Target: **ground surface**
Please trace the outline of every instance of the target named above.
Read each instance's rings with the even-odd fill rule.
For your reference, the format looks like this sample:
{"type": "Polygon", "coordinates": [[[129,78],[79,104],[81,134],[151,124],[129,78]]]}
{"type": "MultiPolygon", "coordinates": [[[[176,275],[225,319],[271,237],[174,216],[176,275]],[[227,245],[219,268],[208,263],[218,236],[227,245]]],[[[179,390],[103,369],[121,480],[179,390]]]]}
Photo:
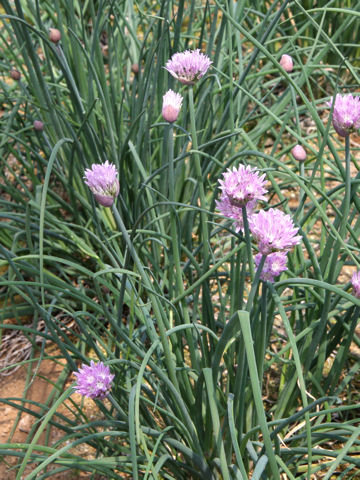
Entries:
{"type": "MultiPolygon", "coordinates": [[[[44,360],[39,364],[37,375],[31,383],[26,395],[27,400],[37,402],[45,402],[52,389],[51,381],[55,382],[63,369],[62,366],[50,360],[44,360]]],[[[8,376],[0,376],[0,398],[9,399],[21,398],[22,393],[26,385],[27,367],[22,367],[15,372],[8,376]]],[[[13,427],[17,420],[18,416],[18,410],[14,407],[0,404],[0,444],[7,443],[12,432],[13,427]]],[[[22,413],[12,437],[11,442],[27,442],[28,435],[35,421],[34,417],[26,413],[22,413]]],[[[4,461],[0,463],[0,480],[15,480],[17,472],[17,458],[13,457],[7,457],[4,461]]],[[[90,478],[90,474],[68,471],[67,472],[51,476],[52,480],[82,480],[90,478]]],[[[50,437],[49,444],[52,445],[61,437],[61,432],[53,427],[50,432],[50,437]]],[[[95,403],[89,400],[84,407],[88,410],[95,409],[95,403]]],[[[30,473],[32,468],[25,469],[24,479],[30,473]]],[[[79,450],[77,453],[87,455],[89,452],[79,450]]],[[[44,444],[44,438],[40,438],[40,443],[44,444]]],[[[37,363],[33,366],[37,369],[37,363]]],[[[78,395],[74,393],[74,399],[78,395]]],[[[69,385],[72,379],[69,379],[69,385]]],[[[20,403],[19,399],[16,403],[20,403]]]]}

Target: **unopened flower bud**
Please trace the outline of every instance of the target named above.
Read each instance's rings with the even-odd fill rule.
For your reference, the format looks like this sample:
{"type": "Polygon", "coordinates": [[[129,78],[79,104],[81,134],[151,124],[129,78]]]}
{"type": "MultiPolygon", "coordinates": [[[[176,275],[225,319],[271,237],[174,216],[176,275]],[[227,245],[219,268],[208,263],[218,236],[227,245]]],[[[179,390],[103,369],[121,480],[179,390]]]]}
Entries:
{"type": "Polygon", "coordinates": [[[291,56],[286,54],[283,54],[279,62],[282,67],[287,73],[291,73],[293,69],[293,60],[291,56]]]}
{"type": "Polygon", "coordinates": [[[61,40],[61,33],[58,29],[52,28],[50,28],[49,31],[49,37],[50,41],[56,44],[61,40]]]}
{"type": "Polygon", "coordinates": [[[105,294],[105,295],[110,293],[110,289],[106,286],[104,284],[101,288],[102,293],[105,294]]]}
{"type": "Polygon", "coordinates": [[[43,122],[39,120],[36,120],[33,122],[33,126],[36,131],[40,131],[39,132],[44,130],[44,124],[43,122]]]}
{"type": "Polygon", "coordinates": [[[305,150],[302,146],[298,144],[299,145],[294,146],[291,152],[295,160],[297,160],[301,162],[304,162],[306,159],[307,155],[305,150]]]}
{"type": "Polygon", "coordinates": [[[162,115],[165,121],[172,123],[176,121],[178,117],[181,108],[183,97],[178,93],[176,93],[170,89],[166,93],[163,97],[162,115]]]}
{"type": "Polygon", "coordinates": [[[132,63],[131,70],[136,76],[139,72],[139,65],[137,63],[134,63],[133,65],[132,63]]]}
{"type": "Polygon", "coordinates": [[[19,71],[15,69],[11,69],[10,72],[10,76],[13,80],[18,81],[20,80],[21,74],[19,71]]]}

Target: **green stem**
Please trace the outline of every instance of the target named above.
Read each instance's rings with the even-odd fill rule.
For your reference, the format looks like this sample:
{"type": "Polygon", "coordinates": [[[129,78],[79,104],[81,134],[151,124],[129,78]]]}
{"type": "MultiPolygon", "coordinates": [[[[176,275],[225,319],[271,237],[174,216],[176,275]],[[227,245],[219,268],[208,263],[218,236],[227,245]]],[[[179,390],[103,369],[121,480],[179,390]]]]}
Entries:
{"type": "Polygon", "coordinates": [[[121,232],[127,246],[145,286],[148,290],[148,292],[157,322],[159,330],[161,342],[163,347],[165,357],[165,361],[170,378],[172,382],[179,392],[179,387],[175,371],[175,366],[173,361],[168,337],[166,335],[166,331],[157,297],[152,293],[153,286],[148,276],[145,271],[141,262],[136,252],[117,208],[113,204],[112,210],[117,224],[121,232]]]}
{"type": "MultiPolygon", "coordinates": [[[[239,348],[237,355],[237,368],[235,378],[235,384],[234,388],[235,400],[234,409],[236,418],[241,418],[241,423],[243,420],[244,414],[241,413],[244,412],[244,406],[243,402],[240,402],[240,397],[244,392],[245,388],[245,384],[247,376],[247,366],[245,363],[245,352],[244,348],[239,348]]],[[[249,296],[247,300],[246,311],[250,314],[252,309],[253,303],[258,287],[260,279],[261,272],[266,259],[266,255],[263,255],[261,259],[252,284],[249,296]]]]}
{"type": "MultiPolygon", "coordinates": [[[[294,334],[293,332],[282,302],[272,283],[269,283],[268,285],[282,320],[290,343],[294,360],[299,383],[299,388],[304,409],[308,408],[307,394],[305,381],[304,379],[301,361],[294,334]]],[[[311,429],[309,412],[307,410],[305,413],[306,434],[307,438],[308,458],[308,471],[307,478],[310,480],[312,457],[312,446],[311,429]]]]}
{"type": "MultiPolygon", "coordinates": [[[[234,30],[232,25],[228,21],[227,26],[227,41],[229,61],[228,63],[229,73],[229,92],[233,92],[234,87],[233,86],[234,79],[233,78],[233,45],[232,38],[234,34],[234,30]]],[[[230,129],[230,133],[233,134],[235,129],[234,101],[234,100],[231,94],[228,103],[229,107],[230,129]]],[[[231,157],[235,154],[236,140],[235,136],[231,134],[231,157]]],[[[226,2],[226,6],[229,14],[233,16],[235,13],[233,7],[233,1],[226,2]]]]}
{"type": "MultiPolygon", "coordinates": [[[[339,255],[342,244],[342,241],[346,239],[347,231],[347,226],[350,208],[351,193],[350,148],[350,137],[349,135],[345,137],[345,161],[346,165],[345,172],[344,198],[342,204],[339,216],[340,225],[339,226],[339,238],[335,243],[327,269],[327,283],[331,284],[335,283],[337,276],[339,272],[338,267],[339,255]]],[[[328,319],[328,314],[331,303],[331,293],[326,290],[324,306],[321,313],[321,324],[318,329],[310,347],[314,351],[315,342],[318,342],[326,328],[326,326],[328,319]]],[[[315,377],[320,380],[322,378],[323,366],[326,359],[327,340],[326,336],[319,347],[317,365],[315,373],[315,377]]],[[[306,366],[307,368],[309,365],[309,360],[306,366]]],[[[337,219],[335,219],[334,226],[336,223],[337,219]]]]}
{"type": "Polygon", "coordinates": [[[301,135],[301,131],[299,113],[297,104],[295,91],[293,86],[291,83],[289,84],[290,88],[291,95],[293,106],[294,112],[296,119],[296,127],[299,138],[301,135]]]}
{"type": "Polygon", "coordinates": [[[280,477],[278,467],[272,445],[270,434],[266,420],[265,411],[262,400],[262,395],[260,387],[260,382],[257,368],[249,317],[249,313],[244,311],[239,311],[238,316],[243,337],[248,365],[255,406],[259,423],[261,429],[265,448],[269,461],[271,471],[274,479],[279,479],[280,477]]]}
{"type": "Polygon", "coordinates": [[[226,457],[223,439],[220,419],[219,414],[219,410],[217,404],[217,398],[216,393],[213,382],[213,374],[211,368],[204,368],[203,371],[208,397],[209,406],[212,420],[214,438],[215,440],[215,447],[217,455],[220,460],[220,467],[222,474],[223,480],[230,480],[230,475],[228,467],[228,463],[226,457]]]}
{"type": "MultiPolygon", "coordinates": [[[[174,162],[174,150],[173,125],[169,124],[167,128],[167,153],[169,165],[169,198],[171,206],[170,215],[171,238],[172,252],[173,255],[171,268],[175,267],[175,278],[177,290],[176,291],[182,295],[184,294],[184,284],[182,274],[181,263],[178,239],[182,237],[177,232],[177,219],[175,210],[173,204],[175,200],[174,162]]],[[[186,329],[185,333],[189,347],[192,364],[195,368],[199,369],[199,360],[194,345],[194,341],[192,332],[190,329],[186,329]]],[[[185,324],[191,324],[191,323],[185,297],[181,300],[182,314],[185,324]]],[[[190,386],[188,384],[188,394],[192,397],[190,386]]]]}
{"type": "Polygon", "coordinates": [[[261,299],[261,320],[259,336],[256,338],[260,340],[255,342],[260,344],[255,346],[257,354],[257,361],[259,376],[262,382],[263,375],[264,369],[264,361],[266,349],[267,342],[269,334],[269,327],[267,323],[268,317],[267,292],[267,282],[263,282],[262,288],[261,299]]]}
{"type": "Polygon", "coordinates": [[[334,394],[334,391],[337,386],[337,383],[335,379],[339,378],[342,371],[345,363],[349,359],[348,354],[350,347],[351,343],[354,338],[354,333],[360,317],[360,306],[354,306],[354,310],[348,319],[344,319],[347,325],[349,326],[339,347],[332,367],[328,375],[324,385],[324,391],[329,391],[330,395],[334,394]]]}
{"type": "MultiPolygon", "coordinates": [[[[303,218],[304,200],[305,195],[306,195],[304,191],[301,188],[299,203],[301,206],[301,208],[299,212],[298,211],[298,216],[300,219],[303,218]]],[[[305,176],[305,166],[303,161],[301,161],[300,164],[300,177],[303,179],[305,176]]]]}
{"type": "Polygon", "coordinates": [[[329,267],[327,279],[328,283],[333,283],[335,279],[336,268],[338,261],[338,256],[340,251],[341,243],[339,239],[345,239],[347,228],[347,223],[350,209],[351,189],[350,152],[350,137],[349,135],[345,137],[345,161],[346,165],[345,172],[344,199],[341,208],[340,222],[339,229],[339,238],[334,247],[329,267]]]}
{"type": "Polygon", "coordinates": [[[340,229],[340,233],[342,237],[346,235],[347,223],[349,213],[350,209],[351,189],[351,169],[350,162],[351,158],[350,151],[350,136],[348,135],[345,139],[345,155],[346,169],[345,188],[344,209],[343,218],[343,222],[340,229]]]}
{"type": "Polygon", "coordinates": [[[260,279],[260,276],[266,259],[266,255],[263,254],[258,267],[253,281],[252,284],[246,307],[246,311],[250,313],[252,308],[254,299],[257,291],[260,279]]]}
{"type": "Polygon", "coordinates": [[[196,176],[199,192],[200,203],[202,210],[200,214],[201,218],[202,244],[204,264],[203,265],[204,271],[207,267],[209,258],[209,251],[210,247],[209,242],[209,237],[207,221],[207,216],[205,212],[206,208],[206,203],[202,172],[200,158],[198,151],[198,146],[196,126],[194,101],[193,96],[193,87],[189,86],[189,107],[191,127],[193,157],[195,166],[196,176]]]}
{"type": "Polygon", "coordinates": [[[168,158],[169,192],[169,198],[170,202],[175,202],[175,192],[174,169],[174,149],[173,128],[173,124],[169,124],[166,129],[167,139],[167,151],[166,153],[168,158]]]}
{"type": "Polygon", "coordinates": [[[243,480],[247,479],[247,475],[244,463],[242,457],[237,438],[237,434],[236,430],[239,429],[235,427],[235,423],[233,407],[234,395],[231,393],[229,393],[227,406],[228,422],[230,432],[230,436],[232,441],[234,452],[236,459],[237,465],[240,471],[243,480]]]}
{"type": "Polygon", "coordinates": [[[250,274],[250,280],[253,281],[254,277],[254,267],[252,253],[251,243],[250,232],[247,213],[246,205],[242,207],[243,224],[245,237],[246,247],[247,260],[248,262],[250,274]]]}
{"type": "Polygon", "coordinates": [[[123,421],[128,421],[128,416],[121,407],[115,398],[110,394],[109,394],[107,398],[119,414],[119,415],[123,421]]]}

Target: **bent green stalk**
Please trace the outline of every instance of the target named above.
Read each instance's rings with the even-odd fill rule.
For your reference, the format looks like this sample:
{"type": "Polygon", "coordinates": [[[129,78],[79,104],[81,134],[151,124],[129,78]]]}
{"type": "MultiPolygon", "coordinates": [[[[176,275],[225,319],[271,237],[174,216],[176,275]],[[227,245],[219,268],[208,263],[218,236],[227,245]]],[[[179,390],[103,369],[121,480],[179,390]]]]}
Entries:
{"type": "Polygon", "coordinates": [[[202,246],[204,262],[204,271],[207,267],[209,258],[209,237],[206,213],[205,214],[206,206],[205,192],[203,182],[201,165],[200,158],[198,151],[198,146],[196,126],[194,101],[193,96],[193,87],[189,85],[189,107],[191,127],[192,145],[192,150],[194,150],[193,157],[195,166],[196,176],[199,192],[200,203],[202,210],[200,213],[202,238],[202,246]]]}
{"type": "Polygon", "coordinates": [[[254,277],[254,267],[252,255],[251,245],[250,232],[247,213],[246,206],[246,205],[242,207],[243,225],[245,237],[246,247],[247,261],[249,266],[250,276],[250,280],[253,281],[254,277]]]}
{"type": "MultiPolygon", "coordinates": [[[[176,214],[173,206],[175,199],[174,163],[174,150],[173,125],[170,123],[166,130],[167,138],[167,153],[169,165],[169,198],[171,206],[170,217],[170,222],[172,242],[173,264],[171,267],[175,267],[175,278],[177,291],[181,296],[185,293],[182,274],[178,238],[176,223],[176,214]]],[[[194,344],[192,332],[191,330],[186,329],[185,334],[188,342],[192,364],[194,368],[199,369],[199,359],[194,344]]],[[[181,301],[182,312],[185,324],[191,324],[191,323],[185,297],[183,297],[181,301]]]]}

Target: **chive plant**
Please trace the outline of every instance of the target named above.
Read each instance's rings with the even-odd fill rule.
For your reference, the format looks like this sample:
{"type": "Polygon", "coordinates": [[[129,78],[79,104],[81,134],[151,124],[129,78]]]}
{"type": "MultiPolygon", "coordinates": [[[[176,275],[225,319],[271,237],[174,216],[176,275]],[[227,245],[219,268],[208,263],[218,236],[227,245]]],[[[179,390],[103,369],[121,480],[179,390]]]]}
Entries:
{"type": "Polygon", "coordinates": [[[357,139],[360,113],[356,88],[359,84],[358,46],[351,36],[360,7],[331,0],[314,5],[299,1],[242,2],[104,1],[41,2],[1,0],[1,123],[0,271],[1,333],[17,329],[32,347],[31,357],[2,369],[7,372],[21,363],[28,371],[26,390],[16,398],[1,398],[1,402],[33,416],[35,421],[24,444],[12,440],[16,425],[0,452],[5,463],[8,456],[17,457],[16,478],[43,479],[68,471],[88,472],[88,478],[179,479],[311,479],[317,474],[329,480],[333,474],[356,479],[359,471],[359,397],[354,385],[360,368],[354,349],[360,310],[359,277],[359,173],[357,139]],[[25,405],[34,364],[46,359],[67,361],[47,400],[25,405]],[[95,420],[87,417],[80,395],[90,397],[98,414],[95,420]],[[78,445],[95,452],[91,459],[79,456],[78,445]],[[51,428],[62,433],[52,443],[51,428]],[[56,354],[47,350],[48,343],[56,344],[56,354]]]}

